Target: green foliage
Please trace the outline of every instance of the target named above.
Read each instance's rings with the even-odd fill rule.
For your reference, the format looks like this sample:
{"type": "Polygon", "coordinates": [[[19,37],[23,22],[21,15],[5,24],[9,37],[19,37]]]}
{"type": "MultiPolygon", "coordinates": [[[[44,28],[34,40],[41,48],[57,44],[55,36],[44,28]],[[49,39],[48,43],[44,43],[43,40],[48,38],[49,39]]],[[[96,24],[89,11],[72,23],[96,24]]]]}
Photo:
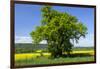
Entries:
{"type": "Polygon", "coordinates": [[[42,17],[43,17],[41,22],[41,26],[38,26],[35,31],[32,31],[31,34],[33,41],[33,43],[39,44],[38,43],[43,40],[47,40],[48,46],[49,53],[50,52],[52,53],[52,57],[58,57],[62,55],[62,52],[67,51],[67,52],[69,56],[71,51],[72,51],[73,43],[72,45],[71,40],[75,40],[78,44],[78,41],[81,36],[85,37],[85,35],[87,32],[87,27],[80,22],[78,20],[76,17],[69,14],[65,12],[60,12],[53,9],[52,8],[51,6],[45,6],[41,9],[42,13],[42,17]]]}

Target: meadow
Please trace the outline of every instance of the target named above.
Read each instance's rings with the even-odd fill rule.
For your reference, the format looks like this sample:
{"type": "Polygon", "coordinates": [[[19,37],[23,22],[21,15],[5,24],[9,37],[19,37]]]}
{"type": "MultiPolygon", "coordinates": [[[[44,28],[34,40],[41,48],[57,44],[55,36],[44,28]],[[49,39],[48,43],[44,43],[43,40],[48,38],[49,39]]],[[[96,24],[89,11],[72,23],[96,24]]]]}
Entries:
{"type": "Polygon", "coordinates": [[[62,57],[54,58],[55,59],[50,58],[51,53],[47,51],[49,50],[45,49],[47,48],[47,45],[43,44],[38,45],[36,46],[33,44],[14,44],[16,45],[15,48],[15,64],[16,66],[31,65],[47,64],[51,64],[66,63],[81,62],[94,61],[94,48],[92,47],[74,47],[72,53],[71,51],[71,55],[69,56],[66,55],[66,52],[63,52],[64,55],[62,57]]]}

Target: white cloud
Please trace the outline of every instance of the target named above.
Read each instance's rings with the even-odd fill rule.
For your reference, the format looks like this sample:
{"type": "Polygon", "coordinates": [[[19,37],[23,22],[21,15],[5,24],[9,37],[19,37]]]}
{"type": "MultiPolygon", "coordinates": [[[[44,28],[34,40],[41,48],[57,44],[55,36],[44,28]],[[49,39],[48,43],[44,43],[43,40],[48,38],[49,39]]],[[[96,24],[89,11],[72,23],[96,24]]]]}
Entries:
{"type": "MultiPolygon", "coordinates": [[[[32,43],[32,38],[31,37],[21,36],[15,36],[15,43],[32,43]]],[[[47,42],[48,41],[44,40],[39,43],[41,44],[47,44],[47,42]]]]}
{"type": "Polygon", "coordinates": [[[47,42],[48,41],[44,40],[39,43],[41,44],[47,44],[47,42]]]}
{"type": "Polygon", "coordinates": [[[31,37],[21,36],[15,36],[15,43],[32,43],[32,41],[31,37]]]}

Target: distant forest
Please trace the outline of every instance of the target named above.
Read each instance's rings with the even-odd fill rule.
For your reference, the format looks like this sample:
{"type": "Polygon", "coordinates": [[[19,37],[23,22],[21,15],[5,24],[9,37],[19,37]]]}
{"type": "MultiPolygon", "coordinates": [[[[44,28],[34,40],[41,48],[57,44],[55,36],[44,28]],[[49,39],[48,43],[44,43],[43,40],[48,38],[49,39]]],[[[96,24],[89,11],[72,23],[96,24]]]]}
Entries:
{"type": "MultiPolygon", "coordinates": [[[[31,53],[36,51],[37,50],[43,50],[43,52],[47,52],[47,44],[37,44],[37,45],[30,43],[16,43],[15,46],[15,53],[31,53]]],[[[90,50],[94,49],[94,47],[73,47],[73,50],[90,50]]]]}

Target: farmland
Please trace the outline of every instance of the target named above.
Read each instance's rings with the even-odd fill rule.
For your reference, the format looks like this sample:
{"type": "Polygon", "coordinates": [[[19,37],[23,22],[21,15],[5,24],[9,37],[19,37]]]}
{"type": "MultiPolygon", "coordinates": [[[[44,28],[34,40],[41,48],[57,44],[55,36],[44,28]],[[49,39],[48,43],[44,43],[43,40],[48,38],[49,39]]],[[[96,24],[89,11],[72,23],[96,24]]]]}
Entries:
{"type": "Polygon", "coordinates": [[[45,64],[49,64],[64,63],[68,63],[77,62],[81,62],[94,61],[94,48],[92,47],[74,47],[72,53],[71,51],[71,56],[69,57],[70,56],[66,56],[66,52],[64,52],[65,55],[61,57],[53,59],[51,58],[49,58],[51,54],[46,48],[47,48],[47,45],[43,44],[35,46],[34,44],[16,44],[15,49],[15,54],[16,52],[15,57],[15,65],[17,66],[30,65],[45,64]]]}

